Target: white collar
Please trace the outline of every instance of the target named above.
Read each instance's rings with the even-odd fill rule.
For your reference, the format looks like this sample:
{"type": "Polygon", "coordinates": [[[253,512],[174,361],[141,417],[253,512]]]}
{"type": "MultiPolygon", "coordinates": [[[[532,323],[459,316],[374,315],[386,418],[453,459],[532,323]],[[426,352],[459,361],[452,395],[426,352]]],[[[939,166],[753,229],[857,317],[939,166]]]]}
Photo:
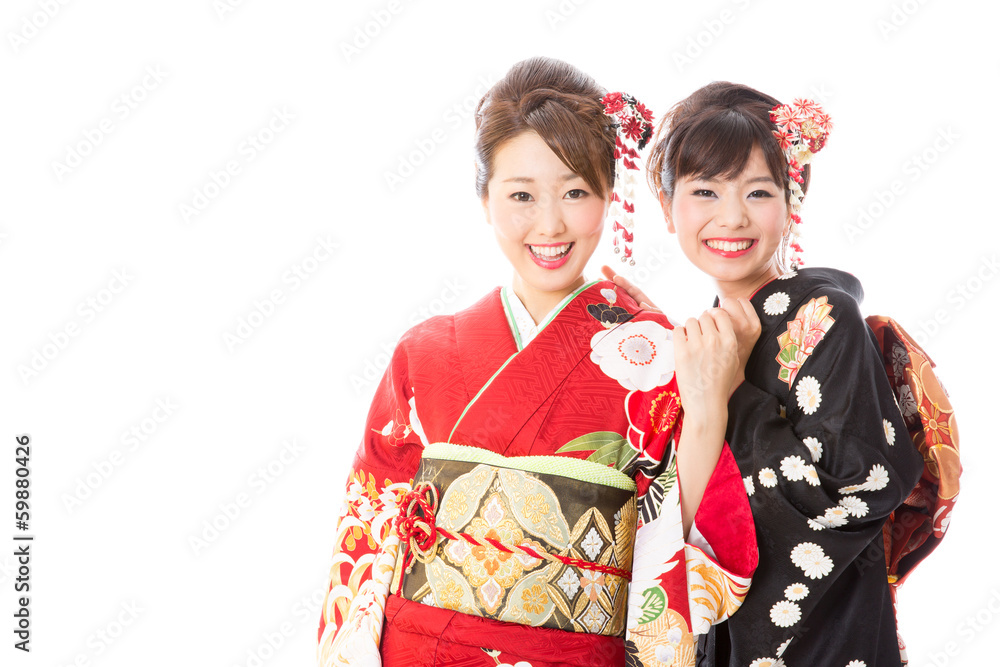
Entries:
{"type": "Polygon", "coordinates": [[[512,287],[502,287],[501,292],[501,298],[511,331],[514,336],[519,351],[523,349],[546,327],[565,306],[584,290],[594,284],[597,281],[591,281],[570,293],[542,318],[537,325],[512,287]]]}

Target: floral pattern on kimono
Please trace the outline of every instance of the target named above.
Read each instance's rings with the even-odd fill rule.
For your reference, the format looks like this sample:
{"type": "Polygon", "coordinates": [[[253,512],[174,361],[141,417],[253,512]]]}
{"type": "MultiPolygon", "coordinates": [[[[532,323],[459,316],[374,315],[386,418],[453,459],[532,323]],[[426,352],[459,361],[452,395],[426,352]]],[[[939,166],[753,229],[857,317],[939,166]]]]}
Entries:
{"type": "MultiPolygon", "coordinates": [[[[321,665],[446,664],[614,665],[694,664],[695,634],[730,616],[744,598],[757,558],[757,545],[743,480],[729,447],[724,448],[694,520],[704,541],[684,542],[674,452],[683,414],[673,370],[670,324],[661,314],[646,312],[608,281],[584,285],[550,316],[531,341],[521,346],[511,328],[499,288],[456,315],[433,317],[410,330],[399,342],[373,402],[364,439],[356,455],[336,542],[330,587],[320,620],[318,657],[321,665]],[[407,547],[394,530],[399,500],[409,492],[423,457],[440,442],[509,457],[565,458],[612,468],[635,485],[631,509],[635,535],[622,543],[634,543],[628,595],[612,595],[623,611],[607,606],[609,578],[582,566],[557,570],[553,581],[526,581],[535,562],[504,557],[486,548],[475,554],[447,541],[443,556],[428,561],[436,569],[436,590],[414,601],[393,593],[393,563],[407,547]],[[540,624],[551,610],[549,585],[568,603],[552,628],[494,619],[506,612],[540,624]],[[502,587],[494,590],[485,575],[502,587]]],[[[485,492],[466,526],[477,541],[491,534],[513,542],[546,546],[522,528],[504,522],[514,502],[521,514],[543,516],[546,499],[525,508],[498,488],[485,492]]],[[[609,536],[624,525],[621,515],[579,525],[581,533],[563,547],[586,561],[597,562],[609,554],[609,536]]]]}
{"type": "Polygon", "coordinates": [[[741,470],[757,529],[760,559],[752,587],[738,613],[709,631],[699,649],[699,666],[901,664],[883,537],[883,525],[905,501],[919,479],[924,462],[909,435],[887,375],[879,345],[860,313],[861,289],[857,279],[837,270],[812,268],[766,284],[750,299],[762,321],[762,332],[747,364],[746,380],[730,398],[727,438],[741,470]]]}

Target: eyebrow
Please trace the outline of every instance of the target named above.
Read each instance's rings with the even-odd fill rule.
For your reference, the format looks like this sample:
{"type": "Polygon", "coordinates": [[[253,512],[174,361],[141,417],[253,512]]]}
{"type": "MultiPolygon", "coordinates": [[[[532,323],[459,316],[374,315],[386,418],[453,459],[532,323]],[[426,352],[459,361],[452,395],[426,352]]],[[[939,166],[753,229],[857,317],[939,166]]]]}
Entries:
{"type": "MultiPolygon", "coordinates": [[[[769,176],[759,176],[745,181],[746,184],[758,183],[759,182],[764,182],[776,185],[778,184],[769,176]]],[[[701,180],[710,183],[721,183],[720,179],[714,177],[710,178],[706,178],[705,177],[692,179],[695,180],[701,180]]]]}
{"type": "MultiPolygon", "coordinates": [[[[513,177],[502,181],[505,183],[509,182],[522,183],[534,183],[535,179],[528,177],[513,177]]],[[[559,180],[563,183],[578,177],[580,175],[570,172],[561,176],[559,180]]]]}

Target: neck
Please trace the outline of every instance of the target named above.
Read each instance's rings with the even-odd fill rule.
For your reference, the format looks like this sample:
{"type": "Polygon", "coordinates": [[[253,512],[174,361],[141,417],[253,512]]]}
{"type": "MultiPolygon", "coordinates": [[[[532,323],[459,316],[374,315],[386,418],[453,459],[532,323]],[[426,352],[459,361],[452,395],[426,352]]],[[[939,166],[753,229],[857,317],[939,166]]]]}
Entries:
{"type": "Polygon", "coordinates": [[[536,325],[540,323],[551,310],[556,306],[567,296],[587,282],[582,275],[569,286],[561,290],[551,291],[539,290],[525,283],[519,275],[515,273],[513,283],[513,290],[524,306],[536,325]]]}
{"type": "Polygon", "coordinates": [[[766,265],[758,274],[749,276],[737,281],[726,281],[716,280],[717,291],[720,301],[726,298],[745,298],[749,300],[756,291],[766,284],[780,276],[781,272],[774,263],[766,265]]]}

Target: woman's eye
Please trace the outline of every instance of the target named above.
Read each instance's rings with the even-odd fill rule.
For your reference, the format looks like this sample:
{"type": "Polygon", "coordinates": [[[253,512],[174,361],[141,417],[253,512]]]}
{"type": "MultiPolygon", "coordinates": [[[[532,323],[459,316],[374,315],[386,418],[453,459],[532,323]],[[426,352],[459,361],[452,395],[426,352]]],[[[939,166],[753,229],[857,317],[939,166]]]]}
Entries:
{"type": "Polygon", "coordinates": [[[529,202],[533,199],[530,194],[522,191],[523,192],[516,192],[511,194],[510,197],[512,199],[519,202],[529,202]]]}
{"type": "Polygon", "coordinates": [[[714,192],[710,190],[706,189],[698,189],[693,192],[694,196],[705,197],[714,197],[714,192]]]}
{"type": "Polygon", "coordinates": [[[768,198],[773,196],[771,193],[765,190],[756,190],[748,195],[751,198],[768,198]]]}
{"type": "Polygon", "coordinates": [[[588,194],[586,190],[580,189],[573,189],[568,192],[564,197],[571,199],[578,199],[584,197],[588,194]]]}

